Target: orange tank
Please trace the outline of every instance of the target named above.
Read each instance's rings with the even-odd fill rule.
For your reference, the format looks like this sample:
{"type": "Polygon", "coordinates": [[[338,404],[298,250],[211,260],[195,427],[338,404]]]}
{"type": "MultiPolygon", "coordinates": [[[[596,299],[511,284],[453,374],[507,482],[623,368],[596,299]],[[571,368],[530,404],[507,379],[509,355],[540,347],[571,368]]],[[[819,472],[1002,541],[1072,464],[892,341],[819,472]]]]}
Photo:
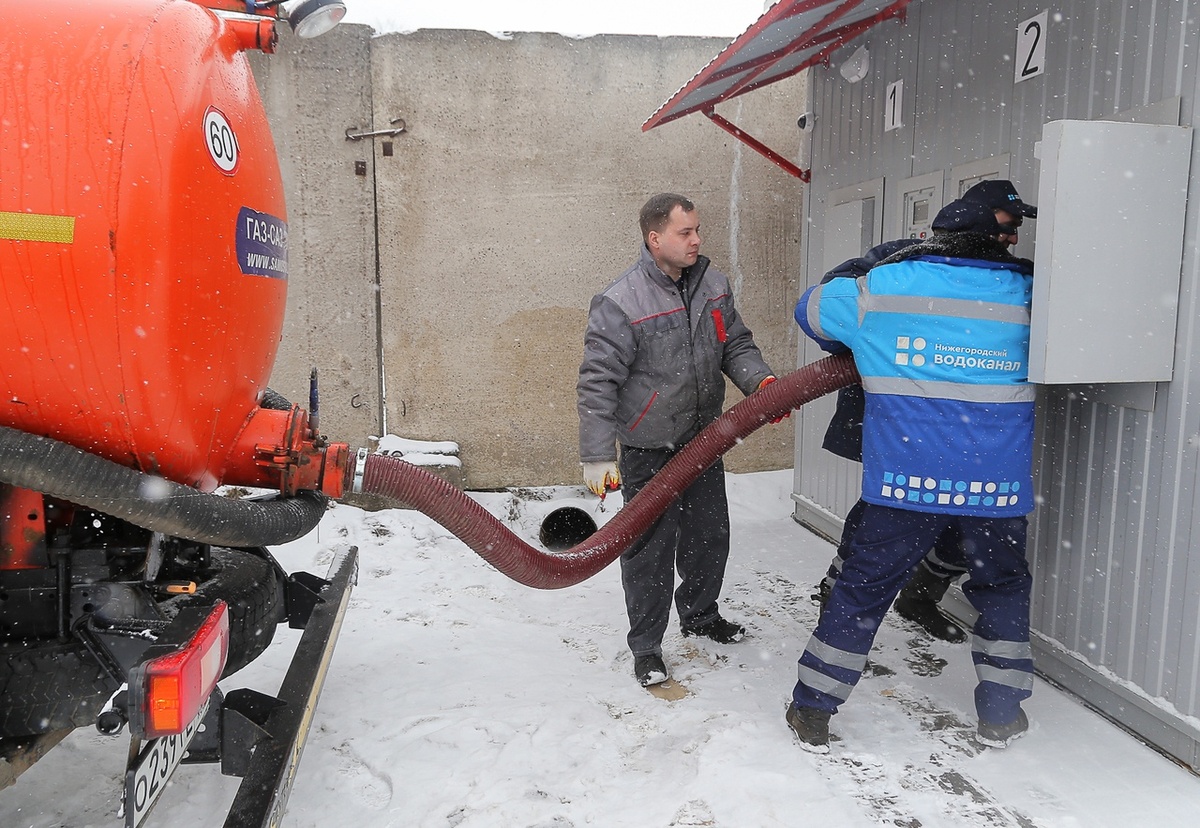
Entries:
{"type": "Polygon", "coordinates": [[[0,425],[58,439],[123,464],[208,491],[220,484],[279,485],[279,473],[253,451],[277,457],[295,444],[299,413],[264,411],[258,407],[281,338],[288,270],[287,219],[279,167],[265,113],[243,50],[270,34],[267,21],[228,19],[188,0],[41,0],[35,3],[3,2],[0,58],[0,425]]]}

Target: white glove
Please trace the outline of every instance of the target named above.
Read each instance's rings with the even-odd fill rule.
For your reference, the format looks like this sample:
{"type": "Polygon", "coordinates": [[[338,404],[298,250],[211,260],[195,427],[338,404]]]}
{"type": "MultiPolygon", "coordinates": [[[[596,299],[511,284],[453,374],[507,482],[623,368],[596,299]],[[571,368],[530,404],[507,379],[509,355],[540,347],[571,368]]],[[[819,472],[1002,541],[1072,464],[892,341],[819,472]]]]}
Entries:
{"type": "Polygon", "coordinates": [[[587,487],[591,492],[599,497],[603,498],[608,491],[614,491],[619,488],[621,483],[619,470],[616,461],[582,462],[584,480],[587,487]]]}

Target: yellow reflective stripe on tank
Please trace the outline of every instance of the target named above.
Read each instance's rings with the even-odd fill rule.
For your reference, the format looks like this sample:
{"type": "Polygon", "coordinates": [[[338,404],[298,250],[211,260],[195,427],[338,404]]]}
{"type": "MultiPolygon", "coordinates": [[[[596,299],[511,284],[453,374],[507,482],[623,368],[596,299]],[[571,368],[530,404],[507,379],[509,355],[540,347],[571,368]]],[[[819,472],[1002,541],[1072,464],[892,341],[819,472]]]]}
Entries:
{"type": "Polygon", "coordinates": [[[71,244],[74,239],[75,217],[27,213],[0,212],[0,239],[48,242],[71,244]]]}

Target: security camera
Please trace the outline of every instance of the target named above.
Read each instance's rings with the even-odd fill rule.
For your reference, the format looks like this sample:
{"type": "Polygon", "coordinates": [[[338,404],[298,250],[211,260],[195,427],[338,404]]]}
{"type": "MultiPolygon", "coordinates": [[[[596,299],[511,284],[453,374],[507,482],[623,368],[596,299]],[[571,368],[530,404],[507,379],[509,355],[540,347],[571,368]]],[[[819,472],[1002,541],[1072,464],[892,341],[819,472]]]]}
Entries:
{"type": "Polygon", "coordinates": [[[814,128],[815,118],[815,114],[811,112],[805,112],[798,117],[797,122],[798,128],[803,131],[809,131],[814,128]]]}

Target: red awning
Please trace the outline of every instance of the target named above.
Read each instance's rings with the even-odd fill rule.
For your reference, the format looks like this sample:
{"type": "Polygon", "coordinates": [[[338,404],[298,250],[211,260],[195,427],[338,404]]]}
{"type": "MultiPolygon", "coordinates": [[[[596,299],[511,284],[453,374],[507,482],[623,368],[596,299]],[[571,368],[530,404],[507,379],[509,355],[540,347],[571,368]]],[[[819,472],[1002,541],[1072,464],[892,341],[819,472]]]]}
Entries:
{"type": "Polygon", "coordinates": [[[791,76],[816,63],[826,60],[828,55],[855,37],[886,20],[902,16],[911,0],[780,0],[743,34],[735,40],[654,113],[643,125],[643,132],[697,111],[710,115],[716,104],[791,76]]]}

